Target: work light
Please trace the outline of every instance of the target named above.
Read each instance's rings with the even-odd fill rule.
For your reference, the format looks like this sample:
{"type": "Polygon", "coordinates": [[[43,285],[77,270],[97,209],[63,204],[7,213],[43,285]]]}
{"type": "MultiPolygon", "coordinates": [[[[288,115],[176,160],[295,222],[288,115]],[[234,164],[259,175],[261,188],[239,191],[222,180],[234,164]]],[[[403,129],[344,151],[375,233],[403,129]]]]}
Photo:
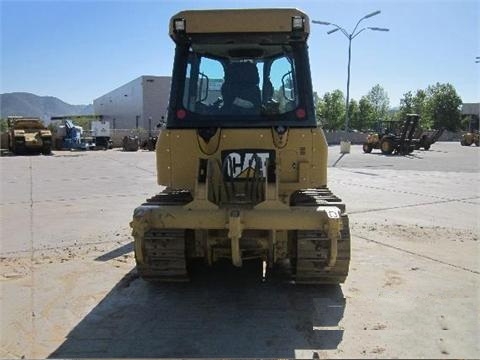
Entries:
{"type": "Polygon", "coordinates": [[[300,16],[293,16],[292,19],[292,31],[299,30],[303,30],[304,28],[304,18],[300,16]]]}
{"type": "Polygon", "coordinates": [[[179,19],[174,19],[174,31],[177,32],[184,32],[186,27],[185,24],[185,19],[181,18],[177,18],[179,19]]]}

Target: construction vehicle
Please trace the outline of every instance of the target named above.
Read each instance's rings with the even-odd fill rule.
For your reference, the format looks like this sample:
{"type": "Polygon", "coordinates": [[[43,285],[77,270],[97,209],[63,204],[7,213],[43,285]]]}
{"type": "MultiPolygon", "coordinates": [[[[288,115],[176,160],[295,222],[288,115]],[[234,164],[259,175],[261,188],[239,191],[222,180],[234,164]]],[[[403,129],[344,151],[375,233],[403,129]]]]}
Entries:
{"type": "Polygon", "coordinates": [[[156,143],[158,139],[158,137],[156,136],[150,136],[145,140],[144,140],[140,146],[141,149],[150,151],[154,151],[155,149],[156,143]]]}
{"type": "Polygon", "coordinates": [[[479,136],[479,117],[475,115],[471,115],[470,118],[468,131],[466,133],[462,134],[461,140],[460,142],[462,146],[470,146],[474,144],[479,147],[480,134],[479,136]]]}
{"type": "Polygon", "coordinates": [[[383,136],[380,143],[380,147],[382,154],[386,155],[397,154],[402,155],[406,155],[412,153],[415,149],[416,145],[413,140],[413,136],[417,127],[419,122],[420,116],[416,114],[407,114],[399,135],[390,134],[383,136]]]}
{"type": "Polygon", "coordinates": [[[366,141],[363,144],[363,151],[366,153],[371,153],[373,149],[380,149],[381,138],[386,135],[390,135],[394,134],[398,132],[398,128],[401,127],[401,122],[397,121],[381,121],[376,124],[377,131],[369,134],[368,133],[366,141]]]}
{"type": "MultiPolygon", "coordinates": [[[[374,149],[380,149],[383,155],[398,154],[405,155],[410,153],[421,146],[429,146],[427,142],[429,138],[427,136],[422,143],[420,139],[415,139],[413,138],[418,126],[420,116],[416,114],[407,114],[405,119],[400,127],[400,131],[392,130],[396,127],[392,127],[389,129],[385,129],[383,133],[368,134],[367,140],[363,145],[363,151],[366,153],[370,153],[374,149]]],[[[400,123],[396,122],[391,123],[397,123],[397,128],[400,123]]]]}
{"type": "Polygon", "coordinates": [[[344,203],[327,188],[327,163],[328,148],[324,133],[316,122],[307,46],[309,20],[306,14],[296,9],[251,9],[247,10],[218,10],[184,11],[173,16],[170,22],[170,35],[176,46],[168,114],[165,127],[160,131],[156,148],[157,182],[165,189],[135,209],[131,223],[137,269],[142,278],[155,281],[188,281],[191,261],[197,259],[208,265],[227,261],[239,268],[250,259],[263,264],[265,278],[281,273],[298,283],[320,284],[344,282],[348,273],[350,258],[350,239],[349,224],[344,203]]]}
{"type": "Polygon", "coordinates": [[[426,133],[422,130],[420,130],[419,133],[420,134],[417,138],[417,136],[412,140],[415,146],[415,150],[421,149],[422,148],[425,150],[429,150],[432,144],[436,143],[446,129],[443,127],[431,132],[426,133]]]}
{"type": "Polygon", "coordinates": [[[138,151],[139,147],[139,139],[137,135],[127,135],[123,137],[122,143],[123,151],[138,151]]]}
{"type": "Polygon", "coordinates": [[[113,143],[111,139],[110,122],[103,120],[95,120],[91,122],[91,131],[93,135],[96,150],[97,149],[101,149],[105,150],[113,148],[113,143]]]}
{"type": "Polygon", "coordinates": [[[41,153],[47,155],[51,153],[52,139],[52,133],[43,123],[40,118],[34,117],[8,116],[7,119],[8,129],[9,127],[8,138],[9,150],[15,154],[37,154],[41,153]]]}
{"type": "Polygon", "coordinates": [[[385,132],[383,133],[372,133],[367,135],[367,139],[366,140],[363,144],[363,151],[366,153],[371,153],[373,149],[380,149],[381,139],[382,141],[383,136],[388,135],[392,135],[391,133],[385,132]]]}
{"type": "Polygon", "coordinates": [[[55,135],[56,148],[60,150],[91,150],[95,149],[95,144],[92,135],[88,136],[81,126],[75,125],[71,119],[66,118],[55,122],[61,124],[56,126],[55,135]]]}
{"type": "Polygon", "coordinates": [[[478,131],[476,132],[468,132],[462,135],[461,141],[461,145],[464,146],[469,146],[473,144],[474,144],[477,146],[479,146],[479,142],[480,138],[478,131]]]}

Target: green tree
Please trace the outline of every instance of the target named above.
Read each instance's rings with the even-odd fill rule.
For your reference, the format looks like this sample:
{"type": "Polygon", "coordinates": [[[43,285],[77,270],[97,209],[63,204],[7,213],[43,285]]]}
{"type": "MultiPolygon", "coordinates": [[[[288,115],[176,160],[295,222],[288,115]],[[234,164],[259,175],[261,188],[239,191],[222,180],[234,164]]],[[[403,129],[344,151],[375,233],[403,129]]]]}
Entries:
{"type": "Polygon", "coordinates": [[[366,96],[366,100],[370,103],[373,109],[376,120],[387,120],[388,118],[389,105],[390,101],[387,92],[383,88],[383,87],[378,84],[373,87],[366,96]]]}
{"type": "Polygon", "coordinates": [[[442,84],[438,83],[430,86],[425,90],[417,90],[414,96],[410,91],[404,94],[400,102],[400,118],[404,119],[406,114],[411,113],[418,113],[421,117],[420,126],[425,129],[446,127],[447,130],[454,131],[461,127],[461,113],[460,109],[462,102],[455,89],[451,84],[442,84]]]}
{"type": "Polygon", "coordinates": [[[73,123],[78,126],[80,126],[84,129],[83,130],[87,131],[91,129],[91,126],[92,118],[88,117],[86,117],[80,116],[82,117],[77,117],[73,118],[73,123]]]}
{"type": "Polygon", "coordinates": [[[321,100],[317,92],[314,91],[313,94],[313,99],[315,106],[316,108],[317,106],[317,105],[320,101],[321,100]]]}
{"type": "Polygon", "coordinates": [[[427,96],[426,105],[426,113],[428,119],[434,128],[439,128],[444,127],[448,130],[455,131],[461,127],[461,109],[462,101],[452,84],[447,83],[445,84],[437,83],[428,87],[426,91],[427,96]]]}
{"type": "Polygon", "coordinates": [[[313,98],[316,115],[317,124],[321,125],[323,124],[322,120],[321,109],[322,105],[321,104],[322,100],[318,94],[318,93],[314,91],[313,94],[313,98]]]}
{"type": "Polygon", "coordinates": [[[419,114],[425,112],[426,103],[427,99],[427,93],[423,90],[419,90],[418,89],[413,100],[413,112],[419,114]]]}
{"type": "Polygon", "coordinates": [[[337,89],[332,92],[328,92],[324,94],[324,95],[318,103],[317,108],[317,113],[324,127],[329,130],[335,130],[340,129],[343,127],[345,116],[345,100],[342,91],[337,89]]]}
{"type": "Polygon", "coordinates": [[[413,107],[412,112],[421,116],[420,121],[420,126],[425,129],[430,129],[432,126],[432,120],[427,111],[427,103],[428,97],[426,91],[419,89],[416,93],[413,99],[413,107]]]}
{"type": "Polygon", "coordinates": [[[414,96],[411,91],[406,92],[408,93],[403,94],[403,96],[400,100],[399,119],[400,120],[403,118],[405,118],[406,114],[413,113],[414,111],[414,96]]]}
{"type": "Polygon", "coordinates": [[[349,117],[349,123],[350,123],[349,127],[352,129],[362,130],[363,128],[363,120],[361,116],[360,117],[360,112],[359,105],[356,100],[352,99],[351,99],[349,103],[348,111],[349,117]]]}
{"type": "Polygon", "coordinates": [[[420,115],[420,126],[426,129],[430,129],[432,125],[431,119],[427,111],[427,94],[424,90],[418,89],[414,96],[411,91],[404,94],[402,99],[400,101],[400,109],[399,114],[397,120],[404,120],[407,114],[412,114],[412,113],[420,115]]]}
{"type": "Polygon", "coordinates": [[[6,132],[8,128],[7,119],[1,118],[0,121],[0,132],[6,132]]]}
{"type": "Polygon", "coordinates": [[[377,119],[374,107],[373,106],[365,95],[360,99],[359,104],[359,116],[361,119],[361,126],[362,130],[369,130],[374,129],[377,119]]]}

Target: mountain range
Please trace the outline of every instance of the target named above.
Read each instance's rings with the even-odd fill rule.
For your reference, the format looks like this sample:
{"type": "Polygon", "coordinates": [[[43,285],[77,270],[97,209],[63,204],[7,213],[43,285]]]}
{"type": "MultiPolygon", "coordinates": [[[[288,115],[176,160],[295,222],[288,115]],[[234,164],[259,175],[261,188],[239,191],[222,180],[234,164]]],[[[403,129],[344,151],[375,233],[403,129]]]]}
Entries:
{"type": "Polygon", "coordinates": [[[94,115],[93,105],[72,105],[52,96],[39,96],[31,93],[23,92],[15,92],[13,93],[8,93],[0,94],[0,117],[5,118],[12,115],[38,117],[48,123],[51,116],[78,115],[94,115]]]}

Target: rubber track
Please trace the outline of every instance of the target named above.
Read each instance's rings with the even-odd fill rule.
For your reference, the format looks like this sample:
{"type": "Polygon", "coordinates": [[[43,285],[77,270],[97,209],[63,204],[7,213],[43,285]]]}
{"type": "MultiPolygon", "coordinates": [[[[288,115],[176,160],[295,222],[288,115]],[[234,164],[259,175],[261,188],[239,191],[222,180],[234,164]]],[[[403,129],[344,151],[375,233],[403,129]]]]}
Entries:
{"type": "MultiPolygon", "coordinates": [[[[140,276],[146,280],[151,281],[174,282],[185,281],[189,281],[186,264],[185,239],[185,230],[179,229],[151,229],[144,234],[142,247],[144,262],[140,264],[137,262],[137,270],[140,276]]],[[[148,200],[144,205],[182,205],[191,201],[192,197],[189,191],[167,191],[156,195],[148,200]]]]}
{"type": "Polygon", "coordinates": [[[324,231],[320,230],[297,230],[297,253],[295,277],[295,282],[301,284],[336,284],[345,282],[348,272],[350,259],[350,236],[348,215],[344,214],[345,206],[338,197],[332,194],[328,188],[320,188],[318,189],[309,189],[296,192],[292,197],[291,206],[335,206],[340,208],[342,212],[343,227],[340,238],[337,245],[337,259],[335,264],[331,269],[326,268],[329,257],[330,241],[324,231]]]}
{"type": "Polygon", "coordinates": [[[186,267],[185,246],[185,230],[162,229],[160,230],[151,230],[144,234],[143,247],[144,263],[136,266],[141,277],[150,281],[188,281],[188,276],[186,267]]]}

